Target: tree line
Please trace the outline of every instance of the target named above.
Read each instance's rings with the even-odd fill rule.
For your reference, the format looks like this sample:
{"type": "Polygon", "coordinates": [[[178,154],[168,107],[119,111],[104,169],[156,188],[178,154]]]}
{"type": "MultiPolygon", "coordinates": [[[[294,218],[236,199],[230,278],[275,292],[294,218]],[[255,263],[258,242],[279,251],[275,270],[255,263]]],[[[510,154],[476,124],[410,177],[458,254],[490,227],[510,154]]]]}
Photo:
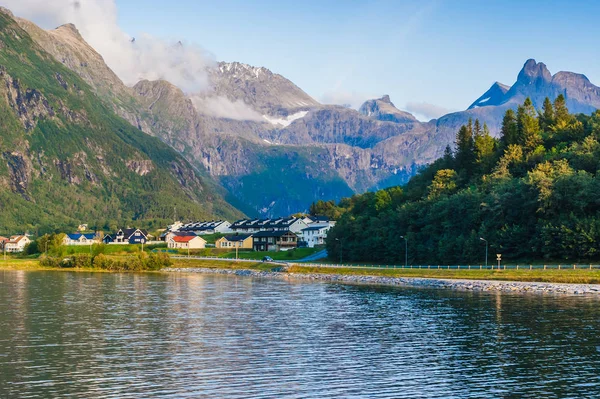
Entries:
{"type": "Polygon", "coordinates": [[[569,113],[564,96],[560,95],[552,102],[547,97],[541,110],[537,111],[528,97],[515,111],[510,109],[505,112],[499,139],[492,137],[486,125],[472,120],[458,130],[454,148],[448,146],[441,158],[424,168],[405,185],[346,198],[338,203],[320,201],[311,206],[311,213],[326,215],[338,219],[337,225],[330,231],[327,243],[328,252],[336,257],[343,251],[345,260],[396,263],[404,263],[406,238],[408,242],[409,264],[481,264],[484,260],[486,239],[490,247],[490,254],[501,253],[504,259],[516,261],[592,261],[600,259],[600,180],[598,176],[600,153],[600,110],[588,115],[569,113]]]}

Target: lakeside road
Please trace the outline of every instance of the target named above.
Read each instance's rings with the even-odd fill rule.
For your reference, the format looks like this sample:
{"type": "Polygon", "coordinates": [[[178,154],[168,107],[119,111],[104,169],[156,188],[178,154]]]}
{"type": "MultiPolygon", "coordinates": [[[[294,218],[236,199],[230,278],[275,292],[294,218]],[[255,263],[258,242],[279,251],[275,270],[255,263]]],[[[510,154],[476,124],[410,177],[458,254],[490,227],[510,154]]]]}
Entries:
{"type": "Polygon", "coordinates": [[[359,284],[385,285],[415,287],[451,289],[466,291],[488,291],[522,293],[538,293],[580,295],[600,295],[600,275],[599,271],[569,270],[535,271],[523,270],[519,271],[487,270],[460,271],[456,270],[404,270],[332,269],[295,266],[278,268],[276,264],[260,263],[251,264],[231,262],[227,263],[193,260],[177,260],[173,266],[162,270],[168,273],[197,273],[216,274],[295,280],[305,280],[359,284]]]}

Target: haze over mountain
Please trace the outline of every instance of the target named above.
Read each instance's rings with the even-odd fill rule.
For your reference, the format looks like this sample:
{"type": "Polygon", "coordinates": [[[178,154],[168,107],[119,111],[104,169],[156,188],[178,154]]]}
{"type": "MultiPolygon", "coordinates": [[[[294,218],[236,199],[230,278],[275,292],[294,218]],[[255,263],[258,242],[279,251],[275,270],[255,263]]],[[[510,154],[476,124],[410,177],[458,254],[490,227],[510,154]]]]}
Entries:
{"type": "Polygon", "coordinates": [[[166,80],[142,80],[131,87],[126,86],[93,48],[88,45],[73,25],[65,25],[48,32],[28,21],[18,18],[18,23],[42,47],[58,61],[76,73],[91,86],[99,97],[119,115],[144,132],[159,138],[184,156],[192,165],[207,172],[212,178],[228,190],[228,200],[248,214],[273,216],[306,210],[311,202],[318,199],[336,199],[360,192],[404,183],[418,168],[438,158],[448,144],[453,144],[457,129],[471,118],[487,123],[492,133],[497,134],[504,111],[530,96],[539,109],[544,98],[564,94],[571,111],[588,113],[600,106],[600,91],[585,76],[566,72],[551,75],[544,64],[528,59],[512,87],[496,83],[466,110],[449,114],[429,122],[420,122],[409,113],[396,108],[388,95],[365,102],[358,111],[346,107],[320,104],[288,79],[263,67],[255,67],[240,63],[218,63],[206,68],[208,83],[203,91],[188,94],[166,80]]]}

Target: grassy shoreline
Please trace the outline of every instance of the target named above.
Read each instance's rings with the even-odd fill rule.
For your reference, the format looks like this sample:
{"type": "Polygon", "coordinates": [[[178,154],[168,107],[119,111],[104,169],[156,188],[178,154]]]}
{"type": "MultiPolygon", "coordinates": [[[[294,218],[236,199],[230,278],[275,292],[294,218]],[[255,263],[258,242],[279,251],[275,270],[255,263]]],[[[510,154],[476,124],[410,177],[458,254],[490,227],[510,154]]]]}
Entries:
{"type": "MultiPolygon", "coordinates": [[[[387,269],[363,268],[345,268],[341,267],[331,268],[308,266],[301,266],[296,264],[288,268],[288,273],[309,274],[321,274],[407,278],[457,279],[474,280],[535,282],[554,283],[589,284],[600,284],[600,270],[574,270],[570,269],[556,270],[542,270],[538,269],[530,270],[473,270],[419,269],[387,269]]],[[[259,262],[216,261],[191,259],[173,259],[173,268],[203,268],[262,271],[272,271],[277,265],[259,262]]],[[[0,270],[25,270],[109,272],[113,271],[93,268],[55,268],[41,266],[36,259],[10,259],[6,261],[0,260],[0,270]]]]}

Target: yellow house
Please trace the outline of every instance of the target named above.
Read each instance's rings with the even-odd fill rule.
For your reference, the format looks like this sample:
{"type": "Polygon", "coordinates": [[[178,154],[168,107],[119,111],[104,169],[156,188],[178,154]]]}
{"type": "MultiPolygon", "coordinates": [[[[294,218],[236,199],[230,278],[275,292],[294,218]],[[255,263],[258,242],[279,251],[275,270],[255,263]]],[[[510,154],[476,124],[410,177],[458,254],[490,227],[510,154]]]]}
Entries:
{"type": "Polygon", "coordinates": [[[225,249],[236,249],[234,248],[243,249],[252,249],[253,245],[252,235],[234,235],[230,236],[226,236],[219,239],[215,243],[216,248],[225,249]]]}

